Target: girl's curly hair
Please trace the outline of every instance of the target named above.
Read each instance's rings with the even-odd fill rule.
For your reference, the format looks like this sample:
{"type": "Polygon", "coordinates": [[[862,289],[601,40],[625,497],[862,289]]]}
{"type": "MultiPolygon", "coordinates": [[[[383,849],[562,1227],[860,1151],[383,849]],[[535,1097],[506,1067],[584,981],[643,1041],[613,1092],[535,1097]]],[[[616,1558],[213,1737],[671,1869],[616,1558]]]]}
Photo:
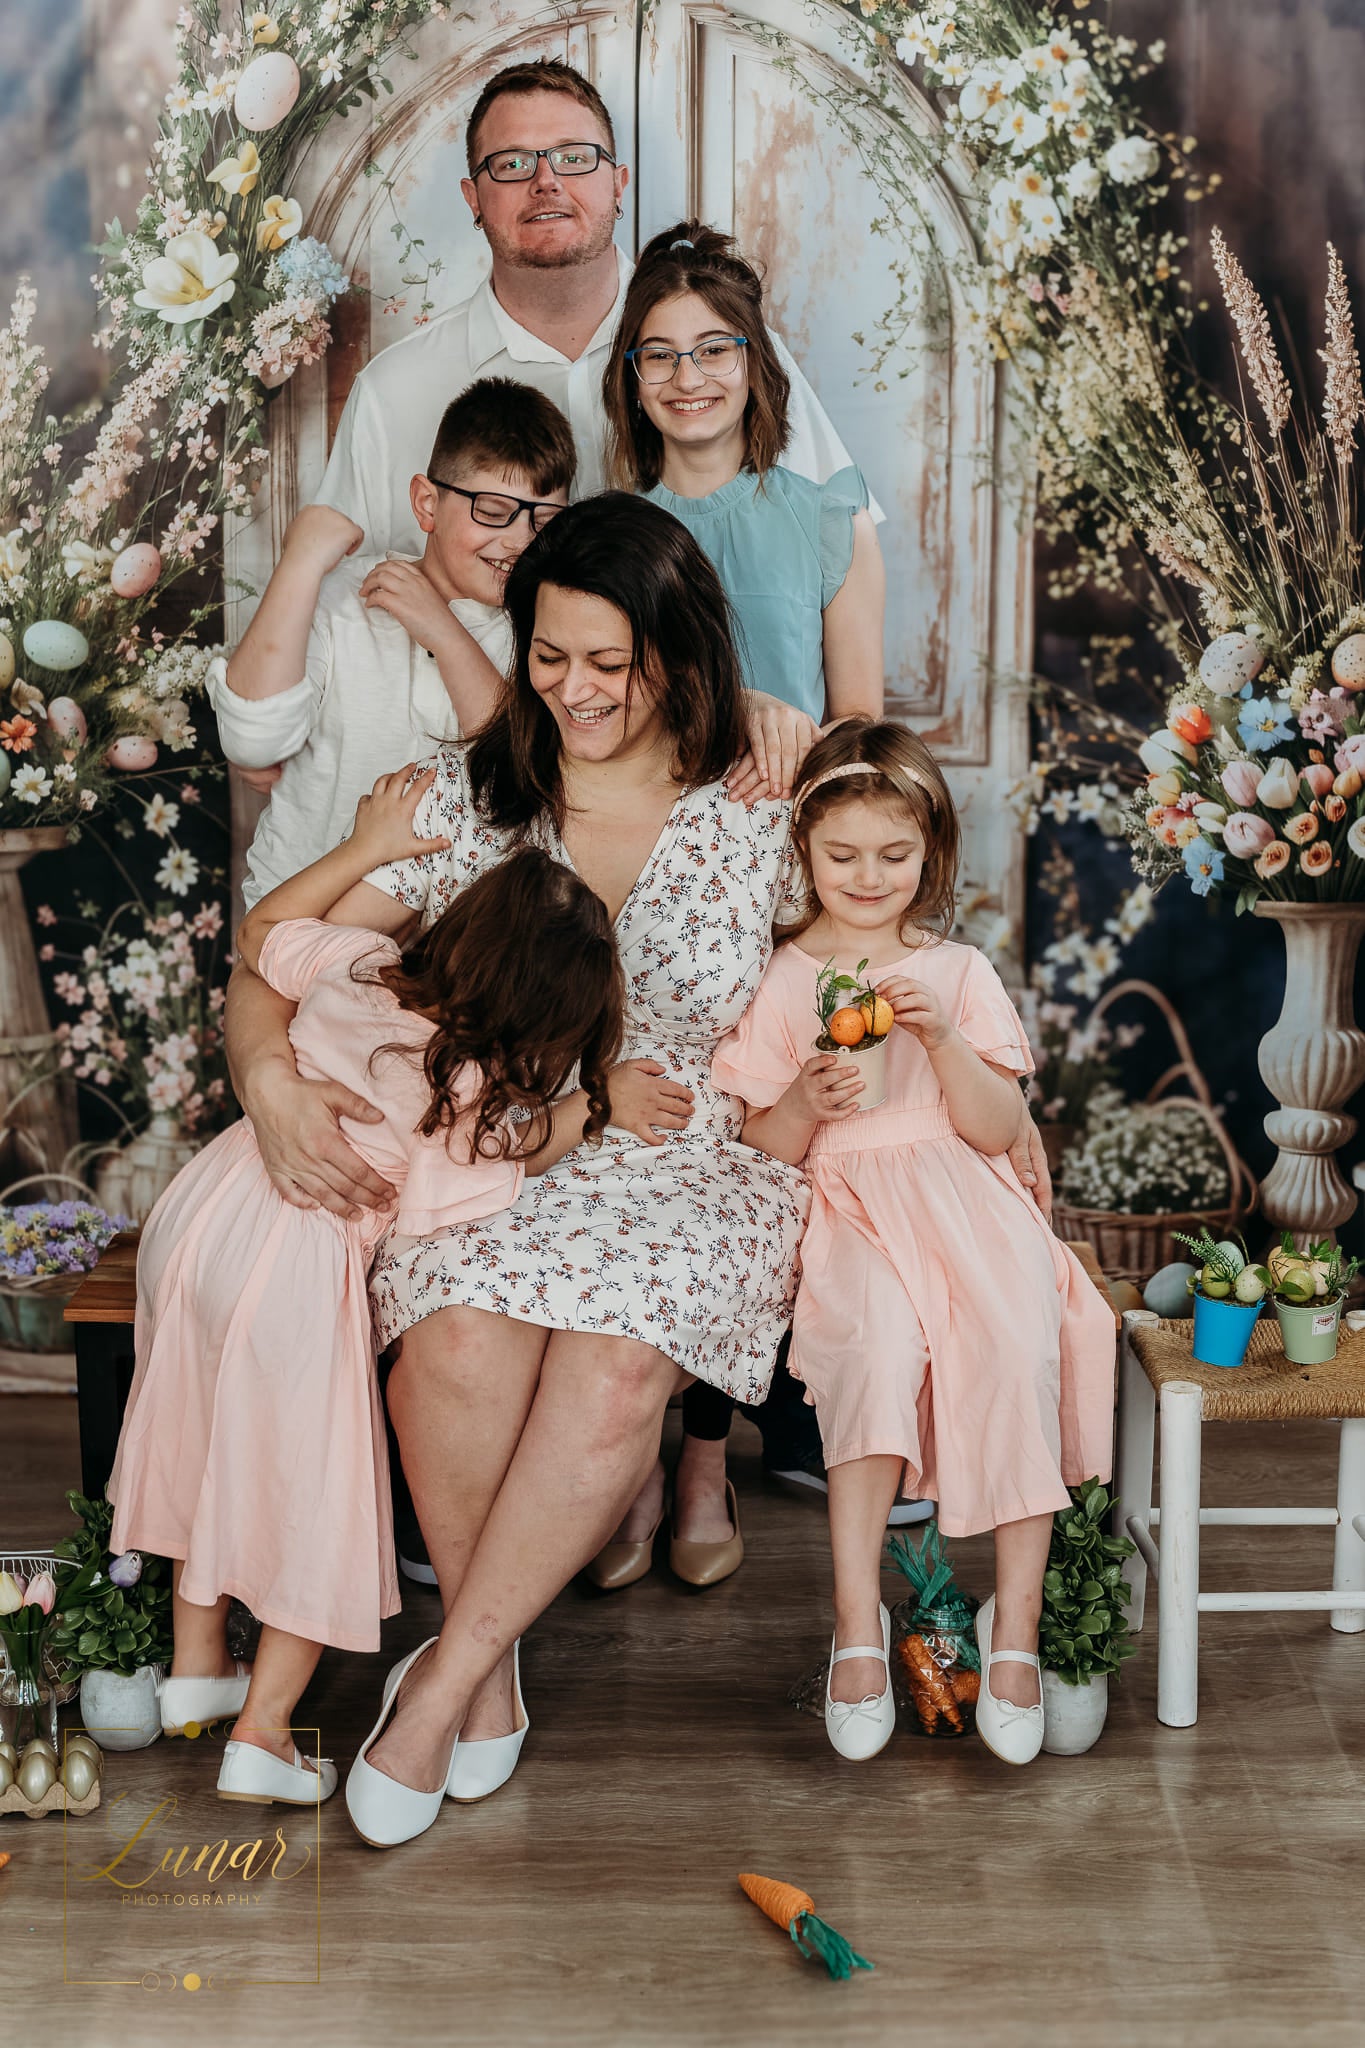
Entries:
{"type": "Polygon", "coordinates": [[[609,1120],[608,1073],[618,1056],[624,1032],[625,986],[610,920],[601,899],[570,870],[536,847],[522,847],[464,888],[450,908],[404,952],[400,960],[360,975],[385,986],[405,1009],[433,1019],[435,1029],[421,1052],[396,1044],[378,1049],[420,1059],[433,1099],[417,1129],[425,1136],[470,1122],[470,1156],[534,1158],[550,1139],[553,1105],[578,1068],[578,1084],[589,1097],[584,1139],[597,1138],[609,1120]],[[483,1080],[472,1103],[457,1102],[451,1091],[462,1068],[479,1067],[483,1080]],[[509,1114],[524,1128],[509,1128],[509,1114]]]}

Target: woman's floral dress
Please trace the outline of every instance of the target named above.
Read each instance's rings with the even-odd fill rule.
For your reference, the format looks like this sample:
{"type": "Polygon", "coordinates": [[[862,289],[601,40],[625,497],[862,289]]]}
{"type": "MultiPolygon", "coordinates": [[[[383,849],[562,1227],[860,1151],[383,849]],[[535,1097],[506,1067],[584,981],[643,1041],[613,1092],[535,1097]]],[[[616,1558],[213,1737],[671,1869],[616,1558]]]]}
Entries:
{"type": "MultiPolygon", "coordinates": [[[[470,1306],[546,1327],[629,1338],[649,1343],[697,1377],[750,1404],[765,1396],[778,1342],[791,1321],[798,1247],[809,1205],[803,1174],[741,1145],[742,1106],[712,1085],[709,1068],[716,1043],[742,1018],[769,958],[774,914],[791,915],[789,809],[785,803],[760,803],[748,811],[714,783],[680,795],[615,924],[627,987],[627,1041],[621,1057],[656,1059],[695,1094],[690,1126],[654,1146],[610,1125],[599,1147],[581,1146],[541,1176],[527,1175],[519,1200],[500,1214],[423,1239],[390,1237],[382,1247],[370,1283],[381,1344],[443,1307],[470,1306]]],[[[437,778],[416,813],[417,836],[450,838],[450,850],[380,868],[370,881],[433,924],[464,886],[510,851],[515,835],[489,826],[474,810],[462,746],[446,746],[437,755],[437,778]]],[[[566,865],[572,865],[555,829],[544,819],[528,835],[566,865]]]]}

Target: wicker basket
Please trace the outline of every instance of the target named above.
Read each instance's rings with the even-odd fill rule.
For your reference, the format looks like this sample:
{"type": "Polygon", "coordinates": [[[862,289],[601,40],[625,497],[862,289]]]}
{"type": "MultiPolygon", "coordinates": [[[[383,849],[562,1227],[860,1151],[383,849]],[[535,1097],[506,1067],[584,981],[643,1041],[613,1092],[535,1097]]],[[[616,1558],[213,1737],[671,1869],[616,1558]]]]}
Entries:
{"type": "MultiPolygon", "coordinates": [[[[65,1354],[71,1350],[71,1340],[63,1319],[65,1305],[87,1276],[85,1271],[31,1277],[10,1277],[0,1281],[0,1345],[21,1352],[40,1355],[65,1354]]],[[[43,1172],[27,1176],[0,1191],[0,1202],[7,1203],[25,1187],[63,1182],[80,1191],[80,1198],[95,1207],[99,1204],[93,1188],[72,1174],[43,1172]]]]}
{"type": "Polygon", "coordinates": [[[1228,1169],[1231,1201],[1222,1208],[1143,1215],[1071,1207],[1059,1195],[1054,1204],[1053,1229],[1063,1240],[1089,1242],[1108,1280],[1129,1282],[1141,1288],[1155,1271],[1180,1252],[1171,1240],[1177,1231],[1195,1234],[1206,1227],[1216,1239],[1228,1235],[1255,1206],[1259,1191],[1251,1172],[1235,1150],[1215,1110],[1206,1079],[1196,1063],[1183,1024],[1167,998],[1155,986],[1137,979],[1117,984],[1097,1005],[1093,1017],[1100,1017],[1117,1000],[1132,993],[1144,996],[1162,1012],[1180,1057],[1161,1075],[1146,1099],[1157,1110],[1193,1111],[1207,1122],[1222,1149],[1228,1169]],[[1182,1079],[1192,1092],[1188,1095],[1167,1092],[1182,1079]]]}

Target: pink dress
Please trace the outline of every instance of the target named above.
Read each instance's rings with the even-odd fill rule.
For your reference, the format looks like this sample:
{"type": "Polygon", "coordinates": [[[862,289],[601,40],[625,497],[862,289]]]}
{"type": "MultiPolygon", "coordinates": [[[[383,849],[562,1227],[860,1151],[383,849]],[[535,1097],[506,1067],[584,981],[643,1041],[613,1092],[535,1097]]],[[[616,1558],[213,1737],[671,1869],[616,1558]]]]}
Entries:
{"type": "Polygon", "coordinates": [[[230,1126],[188,1165],[159,1199],[143,1230],[138,1260],[134,1379],[107,1494],[116,1505],[110,1544],[185,1560],[181,1591],[193,1603],[211,1605],[225,1592],[239,1597],[261,1621],[310,1640],[364,1653],[379,1649],[381,1620],[400,1611],[393,1546],[387,1454],[367,1291],[367,1268],[386,1226],[423,1234],[494,1212],[517,1198],[524,1169],[512,1161],[466,1159],[460,1134],[421,1138],[414,1131],[431,1098],[418,1061],[379,1048],[424,1045],[432,1027],[401,1008],[386,989],[350,976],[398,958],[392,939],[302,919],[274,927],[262,947],[259,972],[276,990],[300,1003],[289,1030],[301,1075],[343,1082],[385,1113],[383,1123],[341,1122],[347,1141],[400,1190],[396,1217],[371,1211],[355,1221],[286,1205],[269,1180],[249,1120],[230,1126]]]}
{"type": "MultiPolygon", "coordinates": [[[[827,1467],[876,1454],[903,1458],[905,1492],[936,1499],[943,1533],[963,1537],[1067,1505],[1067,1485],[1110,1474],[1115,1348],[1113,1313],[1051,1229],[1005,1157],[985,1157],[956,1135],[926,1052],[910,1033],[894,1027],[887,1051],[887,1098],[884,1106],[820,1126],[806,1155],[813,1205],[803,1244],[790,1364],[818,1411],[827,1467]]],[[[713,1066],[715,1082],[756,1109],[771,1107],[811,1055],[819,1026],[815,1005],[819,962],[790,942],[778,948],[744,1020],[719,1046],[713,1066]]],[[[1023,1027],[994,969],[973,947],[932,941],[872,978],[901,973],[930,986],[967,1042],[990,1062],[1023,1076],[1034,1069],[1023,1027]]]]}

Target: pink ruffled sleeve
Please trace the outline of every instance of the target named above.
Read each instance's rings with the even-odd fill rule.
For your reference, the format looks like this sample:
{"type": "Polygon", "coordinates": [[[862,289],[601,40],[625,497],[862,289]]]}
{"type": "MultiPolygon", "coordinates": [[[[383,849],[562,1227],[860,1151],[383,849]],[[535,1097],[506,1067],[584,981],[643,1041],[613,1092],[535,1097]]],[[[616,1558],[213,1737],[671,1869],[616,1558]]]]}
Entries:
{"type": "Polygon", "coordinates": [[[720,1041],[712,1058],[711,1074],[715,1087],[742,1100],[750,1109],[762,1110],[771,1107],[799,1075],[804,1057],[797,1047],[790,1027],[771,985],[769,971],[738,1026],[720,1041]]]}
{"type": "Polygon", "coordinates": [[[408,1175],[401,1191],[394,1223],[397,1231],[404,1236],[418,1237],[488,1216],[514,1204],[521,1192],[525,1169],[519,1160],[479,1158],[470,1161],[467,1151],[467,1132],[458,1126],[453,1133],[448,1128],[429,1137],[413,1136],[408,1175]]]}
{"type": "Polygon", "coordinates": [[[994,966],[976,949],[970,949],[971,957],[962,987],[961,1011],[957,1019],[958,1030],[975,1051],[994,1064],[1020,1075],[1033,1074],[1035,1064],[1021,1020],[994,966]]]}
{"type": "Polygon", "coordinates": [[[300,1000],[311,983],[323,974],[348,974],[357,961],[365,960],[377,966],[401,957],[394,941],[369,929],[330,925],[317,920],[301,919],[281,922],[270,929],[261,947],[257,972],[273,989],[292,1000],[300,1000]]]}

